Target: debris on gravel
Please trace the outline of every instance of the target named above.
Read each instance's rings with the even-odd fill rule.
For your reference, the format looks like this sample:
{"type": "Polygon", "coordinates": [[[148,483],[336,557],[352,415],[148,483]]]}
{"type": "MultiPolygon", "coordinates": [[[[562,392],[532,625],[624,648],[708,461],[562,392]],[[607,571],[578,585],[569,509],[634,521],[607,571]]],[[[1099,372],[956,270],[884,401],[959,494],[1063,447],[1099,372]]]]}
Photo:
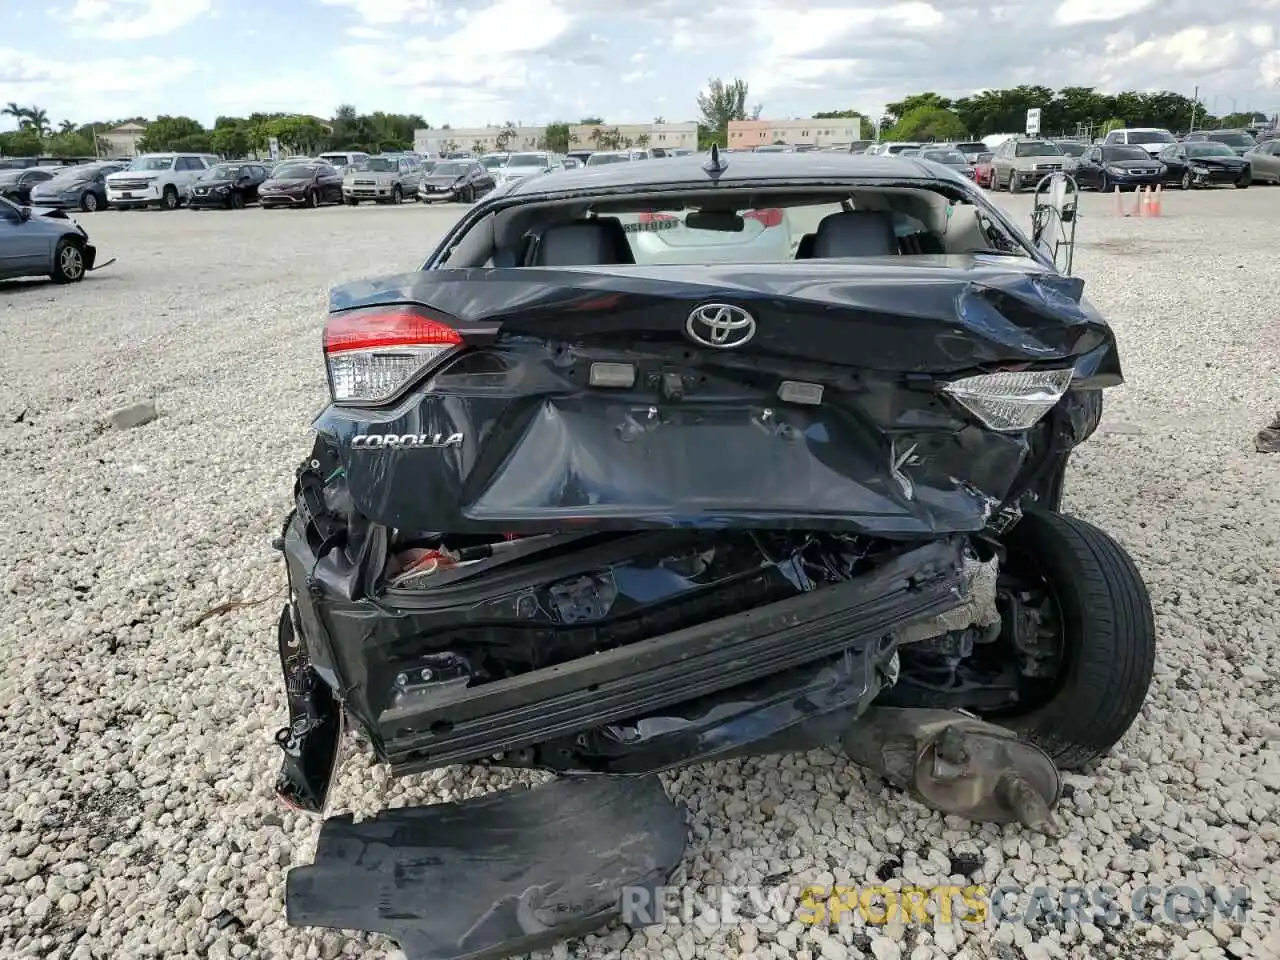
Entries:
{"type": "Polygon", "coordinates": [[[158,415],[156,405],[152,402],[147,401],[133,404],[115,411],[111,414],[110,419],[113,426],[119,430],[131,429],[148,423],[156,419],[158,415]]]}
{"type": "MultiPolygon", "coordinates": [[[[0,421],[2,676],[0,683],[0,956],[67,959],[403,957],[385,937],[288,927],[283,918],[283,875],[314,852],[315,821],[278,808],[271,790],[279,762],[272,735],[285,715],[271,604],[239,605],[282,590],[280,557],[269,545],[288,506],[294,467],[309,448],[307,423],[326,395],[319,336],[330,283],[415,267],[455,214],[446,209],[362,207],[271,214],[88,214],[88,229],[103,253],[120,257],[111,273],[68,287],[8,283],[0,293],[1,372],[13,407],[0,421]],[[149,429],[100,429],[141,394],[166,411],[149,429]]],[[[1161,219],[1111,218],[1106,197],[1083,196],[1075,262],[1090,297],[1118,327],[1127,385],[1108,393],[1101,430],[1076,453],[1067,481],[1068,508],[1114,533],[1134,557],[1151,589],[1161,643],[1151,695],[1131,734],[1096,768],[1066,777],[1072,796],[1058,808],[1061,839],[942,817],[890,789],[831,751],[715,763],[667,777],[668,789],[690,810],[691,850],[674,883],[710,902],[724,888],[795,892],[632,930],[620,926],[554,948],[544,958],[877,960],[1280,957],[1280,592],[1280,489],[1273,459],[1255,455],[1253,437],[1280,401],[1280,328],[1271,323],[1280,265],[1272,250],[1280,189],[1168,194],[1161,219]],[[1021,891],[980,923],[934,905],[929,923],[856,905],[830,924],[797,919],[805,886],[886,888],[968,886],[1021,891]],[[1075,917],[1031,912],[1034,891],[1113,890],[1126,912],[1075,917]],[[1188,892],[1243,890],[1232,911],[1192,917],[1188,892]],[[1149,922],[1128,912],[1136,894],[1155,888],[1149,922]]],[[[541,776],[460,767],[394,780],[349,742],[330,803],[364,818],[380,809],[475,796],[541,776]]],[[[1025,224],[1031,201],[1018,195],[999,199],[1025,224]]]]}

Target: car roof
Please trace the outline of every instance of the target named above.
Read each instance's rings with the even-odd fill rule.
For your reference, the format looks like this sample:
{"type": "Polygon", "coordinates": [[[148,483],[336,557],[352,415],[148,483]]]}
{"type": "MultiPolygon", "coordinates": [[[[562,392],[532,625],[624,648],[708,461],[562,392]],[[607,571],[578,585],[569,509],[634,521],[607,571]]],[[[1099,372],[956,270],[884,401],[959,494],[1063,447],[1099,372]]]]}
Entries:
{"type": "MultiPolygon", "coordinates": [[[[803,153],[737,153],[720,157],[724,168],[715,181],[723,185],[748,184],[764,180],[820,183],[853,178],[886,178],[936,182],[940,179],[934,168],[912,158],[814,151],[803,153]]],[[[538,177],[518,182],[503,195],[507,197],[585,191],[652,187],[678,189],[686,187],[711,186],[713,178],[705,169],[707,153],[674,158],[659,164],[635,163],[588,166],[570,171],[553,171],[538,177]]]]}

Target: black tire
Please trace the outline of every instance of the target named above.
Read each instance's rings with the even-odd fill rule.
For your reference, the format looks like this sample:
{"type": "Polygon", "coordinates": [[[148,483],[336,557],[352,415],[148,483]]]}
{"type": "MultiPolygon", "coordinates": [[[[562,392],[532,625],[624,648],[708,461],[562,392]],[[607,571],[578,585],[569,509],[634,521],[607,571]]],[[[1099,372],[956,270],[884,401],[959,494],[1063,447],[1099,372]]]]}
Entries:
{"type": "Polygon", "coordinates": [[[995,719],[1044,748],[1063,769],[1081,768],[1102,756],[1126,734],[1141,709],[1152,681],[1156,640],[1150,596],[1137,567],[1122,547],[1109,534],[1078,518],[1045,511],[1029,510],[1005,537],[1009,567],[1041,580],[1048,590],[1057,615],[1063,641],[1063,662],[1048,696],[1027,712],[995,719]]]}
{"type": "Polygon", "coordinates": [[[318,200],[316,192],[313,190],[308,190],[305,199],[305,207],[313,209],[318,206],[318,200]]]}
{"type": "Polygon", "coordinates": [[[243,194],[239,192],[232,192],[229,199],[230,209],[243,209],[245,206],[245,199],[243,194]]]}
{"type": "Polygon", "coordinates": [[[1182,176],[1179,182],[1180,189],[1185,190],[1190,190],[1192,187],[1192,183],[1190,171],[1188,170],[1183,172],[1182,176]]]}
{"type": "Polygon", "coordinates": [[[64,284],[82,281],[86,273],[83,243],[79,239],[71,237],[63,237],[55,247],[52,278],[55,282],[64,284]]]}
{"type": "Polygon", "coordinates": [[[345,201],[346,205],[354,207],[359,205],[360,201],[354,198],[346,198],[345,201]]]}
{"type": "Polygon", "coordinates": [[[171,186],[166,186],[163,191],[161,205],[163,209],[170,210],[174,210],[178,208],[181,201],[178,193],[175,187],[171,186]]]}
{"type": "Polygon", "coordinates": [[[1099,192],[1106,193],[1111,192],[1111,184],[1108,176],[1104,171],[1100,176],[1099,186],[1098,188],[1099,192]]]}
{"type": "Polygon", "coordinates": [[[400,205],[403,201],[403,194],[401,186],[397,184],[393,188],[390,202],[395,205],[400,205]]]}
{"type": "Polygon", "coordinates": [[[1252,181],[1251,174],[1245,173],[1234,185],[1236,189],[1246,189],[1251,185],[1252,181]]]}
{"type": "Polygon", "coordinates": [[[102,208],[104,204],[93,190],[87,190],[81,195],[80,208],[83,212],[95,212],[102,208]]]}
{"type": "Polygon", "coordinates": [[[1011,170],[1010,173],[1008,185],[1008,193],[1013,194],[1020,192],[1020,188],[1016,172],[1011,170]]]}

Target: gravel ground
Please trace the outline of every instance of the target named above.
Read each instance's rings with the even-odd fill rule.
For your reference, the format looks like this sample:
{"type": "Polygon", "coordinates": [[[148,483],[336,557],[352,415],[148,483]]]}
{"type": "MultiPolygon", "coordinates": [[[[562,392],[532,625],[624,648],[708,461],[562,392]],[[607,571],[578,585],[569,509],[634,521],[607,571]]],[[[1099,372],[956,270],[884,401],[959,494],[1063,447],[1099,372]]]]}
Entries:
{"type": "MultiPolygon", "coordinates": [[[[0,480],[4,671],[0,719],[0,955],[59,958],[400,956],[386,940],[287,928],[281,911],[284,868],[310,859],[316,825],[273,801],[277,754],[270,737],[285,715],[272,626],[283,588],[279,561],[268,545],[287,507],[293,467],[309,449],[307,419],[325,401],[318,335],[329,283],[414,266],[456,211],[408,207],[302,211],[103,213],[80,218],[113,266],[80,285],[0,284],[3,383],[0,480]],[[126,432],[101,427],[111,410],[150,396],[159,404],[160,420],[126,432]],[[190,625],[203,612],[228,600],[268,601],[190,625]]],[[[1152,695],[1133,732],[1099,768],[1071,778],[1061,841],[943,818],[870,783],[832,754],[720,763],[684,772],[668,782],[692,811],[696,831],[684,873],[689,884],[940,882],[1067,884],[1249,884],[1254,906],[1246,923],[1034,929],[1025,926],[837,928],[825,934],[793,922],[786,909],[730,924],[612,931],[558,948],[553,955],[684,960],[696,957],[898,958],[1279,957],[1280,757],[1277,576],[1280,565],[1280,459],[1254,452],[1253,435],[1280,408],[1280,332],[1275,309],[1280,188],[1166,195],[1162,220],[1116,219],[1108,198],[1085,196],[1076,269],[1118,327],[1129,384],[1110,393],[1102,429],[1076,457],[1068,486],[1070,508],[1117,534],[1138,560],[1154,598],[1161,645],[1152,695]]],[[[348,754],[332,798],[336,809],[358,811],[478,794],[497,787],[503,775],[458,768],[394,782],[362,755],[348,754]]],[[[1026,217],[1029,199],[1001,197],[1026,217]]]]}

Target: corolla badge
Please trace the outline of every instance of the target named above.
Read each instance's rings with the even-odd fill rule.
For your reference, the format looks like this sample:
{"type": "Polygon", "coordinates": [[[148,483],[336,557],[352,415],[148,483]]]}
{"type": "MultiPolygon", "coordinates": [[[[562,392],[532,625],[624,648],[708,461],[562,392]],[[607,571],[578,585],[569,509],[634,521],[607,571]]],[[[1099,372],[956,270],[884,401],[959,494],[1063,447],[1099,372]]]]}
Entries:
{"type": "Polygon", "coordinates": [[[699,306],[690,315],[686,323],[686,331],[691,339],[704,346],[725,349],[740,347],[751,341],[756,332],[756,322],[752,315],[742,308],[731,304],[712,303],[699,306]]]}
{"type": "Polygon", "coordinates": [[[445,434],[437,433],[435,434],[393,434],[357,435],[351,439],[351,448],[357,450],[367,449],[438,448],[461,447],[464,436],[460,433],[445,434]]]}

